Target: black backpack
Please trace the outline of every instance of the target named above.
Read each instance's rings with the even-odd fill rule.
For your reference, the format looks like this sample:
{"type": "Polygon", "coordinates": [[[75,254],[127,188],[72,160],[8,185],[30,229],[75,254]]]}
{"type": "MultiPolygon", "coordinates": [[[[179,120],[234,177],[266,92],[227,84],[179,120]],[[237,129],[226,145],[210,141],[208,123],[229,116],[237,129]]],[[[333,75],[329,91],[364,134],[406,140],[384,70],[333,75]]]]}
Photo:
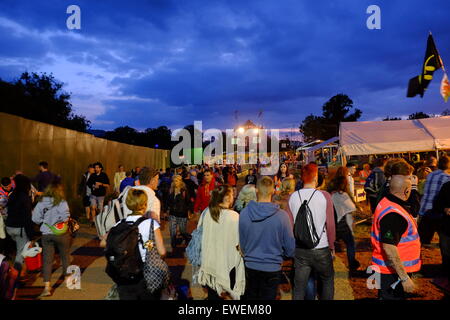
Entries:
{"type": "Polygon", "coordinates": [[[105,271],[117,285],[137,284],[143,277],[143,263],[138,246],[143,243],[141,236],[138,229],[139,224],[147,218],[141,217],[136,222],[126,221],[126,219],[122,219],[116,226],[112,227],[108,234],[106,242],[105,256],[107,260],[107,265],[105,271]]]}
{"type": "Polygon", "coordinates": [[[305,200],[302,202],[300,194],[300,191],[298,191],[299,197],[302,203],[299,209],[295,220],[294,227],[294,234],[296,241],[296,246],[299,248],[308,249],[312,249],[316,247],[319,243],[321,237],[318,236],[313,219],[312,213],[309,207],[309,203],[317,190],[314,191],[309,200],[305,200]]]}

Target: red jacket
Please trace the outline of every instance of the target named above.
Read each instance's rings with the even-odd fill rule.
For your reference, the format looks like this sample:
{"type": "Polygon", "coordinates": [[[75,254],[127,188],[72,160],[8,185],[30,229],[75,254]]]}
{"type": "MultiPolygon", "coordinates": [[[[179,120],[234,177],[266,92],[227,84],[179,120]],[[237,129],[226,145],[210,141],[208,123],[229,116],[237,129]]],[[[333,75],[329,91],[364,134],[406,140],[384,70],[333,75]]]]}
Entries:
{"type": "Polygon", "coordinates": [[[208,189],[207,191],[207,187],[206,182],[204,182],[199,186],[196,197],[194,205],[194,212],[198,212],[199,211],[201,212],[208,207],[210,200],[211,196],[211,192],[217,185],[214,176],[209,184],[208,189]]]}

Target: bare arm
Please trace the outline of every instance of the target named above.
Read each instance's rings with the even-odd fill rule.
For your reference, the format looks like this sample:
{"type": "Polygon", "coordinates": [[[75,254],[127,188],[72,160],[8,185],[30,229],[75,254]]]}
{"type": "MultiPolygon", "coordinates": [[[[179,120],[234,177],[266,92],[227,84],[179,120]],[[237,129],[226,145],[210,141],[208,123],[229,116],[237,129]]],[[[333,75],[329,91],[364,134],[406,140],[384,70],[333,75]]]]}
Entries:
{"type": "Polygon", "coordinates": [[[414,291],[415,287],[414,283],[410,278],[408,274],[405,270],[402,262],[399,255],[398,250],[396,246],[391,244],[382,243],[382,246],[391,265],[393,267],[400,279],[408,279],[402,283],[403,287],[404,287],[405,291],[410,293],[414,291]]]}
{"type": "Polygon", "coordinates": [[[166,250],[164,245],[163,240],[162,234],[159,228],[155,230],[154,229],[155,241],[156,247],[159,254],[162,256],[166,255],[166,250]]]}

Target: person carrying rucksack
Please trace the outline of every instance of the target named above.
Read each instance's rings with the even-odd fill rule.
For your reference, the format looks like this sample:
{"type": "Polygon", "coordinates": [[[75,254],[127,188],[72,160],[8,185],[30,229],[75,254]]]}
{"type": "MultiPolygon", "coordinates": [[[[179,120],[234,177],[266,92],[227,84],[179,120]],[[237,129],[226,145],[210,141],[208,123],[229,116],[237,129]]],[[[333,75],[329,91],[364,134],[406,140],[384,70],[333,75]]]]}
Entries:
{"type": "Polygon", "coordinates": [[[151,245],[155,245],[158,252],[163,257],[166,253],[159,223],[151,218],[144,218],[147,207],[147,195],[145,191],[139,189],[133,188],[129,190],[126,199],[126,205],[133,212],[118,223],[109,231],[106,242],[105,254],[107,261],[106,273],[110,276],[117,285],[117,289],[120,300],[159,300],[160,290],[153,293],[148,290],[143,271],[146,254],[147,246],[151,245]],[[154,233],[154,243],[149,241],[150,237],[150,229],[152,222],[154,233]]]}
{"type": "Polygon", "coordinates": [[[332,300],[334,297],[334,270],[333,265],[335,233],[335,226],[333,205],[331,197],[328,192],[316,189],[318,182],[318,168],[316,164],[308,164],[302,170],[302,177],[304,184],[304,188],[292,194],[289,200],[289,206],[294,218],[294,234],[296,242],[295,257],[295,275],[293,295],[293,300],[304,300],[306,295],[308,282],[311,272],[314,272],[316,277],[321,283],[319,297],[322,300],[332,300]]]}
{"type": "Polygon", "coordinates": [[[386,180],[384,173],[384,166],[386,162],[385,158],[377,158],[375,161],[375,167],[367,178],[364,187],[367,197],[369,200],[370,208],[373,214],[376,208],[378,195],[380,191],[386,180]]]}

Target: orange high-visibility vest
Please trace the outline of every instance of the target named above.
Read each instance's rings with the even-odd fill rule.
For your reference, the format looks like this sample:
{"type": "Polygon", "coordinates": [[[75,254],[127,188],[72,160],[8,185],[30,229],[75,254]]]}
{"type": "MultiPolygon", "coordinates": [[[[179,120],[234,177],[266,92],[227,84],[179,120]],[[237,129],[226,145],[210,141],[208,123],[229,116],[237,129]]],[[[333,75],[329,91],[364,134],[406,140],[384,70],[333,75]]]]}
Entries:
{"type": "Polygon", "coordinates": [[[371,235],[371,241],[373,249],[372,260],[373,264],[379,267],[381,274],[395,274],[396,272],[394,268],[390,264],[380,242],[380,222],[383,217],[390,212],[394,212],[402,216],[407,221],[408,225],[407,229],[401,237],[400,241],[397,246],[400,258],[407,273],[416,272],[420,270],[422,263],[420,255],[421,246],[418,231],[417,224],[413,217],[402,207],[399,204],[389,201],[386,197],[381,200],[376,209],[374,214],[371,235]]]}

